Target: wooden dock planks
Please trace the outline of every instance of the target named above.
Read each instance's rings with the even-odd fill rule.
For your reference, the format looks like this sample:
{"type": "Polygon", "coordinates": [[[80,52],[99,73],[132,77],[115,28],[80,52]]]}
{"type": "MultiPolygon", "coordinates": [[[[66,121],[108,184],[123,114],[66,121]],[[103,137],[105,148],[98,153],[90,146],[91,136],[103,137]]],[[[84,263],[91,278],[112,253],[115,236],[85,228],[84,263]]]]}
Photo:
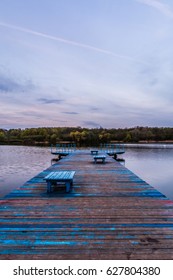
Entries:
{"type": "Polygon", "coordinates": [[[95,164],[89,150],[81,150],[74,153],[61,160],[36,176],[27,182],[20,188],[10,193],[5,198],[0,200],[0,259],[173,259],[173,201],[171,201],[158,191],[149,185],[125,167],[108,156],[105,164],[95,164]],[[46,183],[43,178],[52,171],[60,171],[62,170],[75,170],[74,184],[72,192],[68,193],[64,193],[64,186],[47,195],[46,183]]]}

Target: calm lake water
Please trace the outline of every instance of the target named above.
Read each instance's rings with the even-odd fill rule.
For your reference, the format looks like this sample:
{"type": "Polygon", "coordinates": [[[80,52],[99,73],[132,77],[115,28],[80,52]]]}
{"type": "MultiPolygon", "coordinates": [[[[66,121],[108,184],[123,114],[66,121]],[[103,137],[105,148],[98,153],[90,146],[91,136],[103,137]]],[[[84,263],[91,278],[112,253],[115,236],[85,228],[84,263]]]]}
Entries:
{"type": "Polygon", "coordinates": [[[12,190],[17,188],[22,185],[27,181],[51,165],[51,160],[52,156],[49,148],[32,147],[22,146],[0,146],[0,197],[4,196],[12,190]]]}
{"type": "Polygon", "coordinates": [[[169,149],[165,144],[163,148],[158,148],[158,146],[151,148],[125,148],[125,154],[122,156],[125,160],[125,166],[132,171],[141,178],[161,192],[169,198],[173,200],[173,145],[168,145],[169,149]]]}
{"type": "MultiPolygon", "coordinates": [[[[28,180],[43,170],[47,168],[51,165],[51,160],[53,157],[50,153],[50,149],[46,147],[37,147],[15,146],[0,146],[0,197],[2,197],[8,193],[12,190],[17,188],[22,185],[28,180]]],[[[173,199],[173,145],[171,149],[169,144],[168,148],[158,148],[151,146],[151,148],[136,148],[134,147],[126,148],[125,153],[120,157],[126,160],[123,164],[137,175],[167,196],[168,198],[173,199]]]]}

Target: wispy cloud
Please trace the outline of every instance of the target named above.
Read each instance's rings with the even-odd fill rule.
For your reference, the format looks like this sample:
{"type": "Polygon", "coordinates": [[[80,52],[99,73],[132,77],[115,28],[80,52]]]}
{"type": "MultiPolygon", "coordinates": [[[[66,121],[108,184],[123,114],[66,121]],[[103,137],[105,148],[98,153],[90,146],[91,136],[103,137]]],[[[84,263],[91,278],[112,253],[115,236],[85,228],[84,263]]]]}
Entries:
{"type": "Polygon", "coordinates": [[[64,114],[68,114],[75,115],[80,113],[77,112],[72,112],[74,111],[70,112],[71,111],[67,112],[61,112],[64,114]]]}
{"type": "Polygon", "coordinates": [[[36,100],[44,104],[58,104],[64,101],[63,99],[52,99],[44,98],[40,98],[36,100]]]}
{"type": "Polygon", "coordinates": [[[91,121],[84,121],[83,124],[84,126],[95,127],[100,127],[102,126],[98,123],[91,121]]]}
{"type": "Polygon", "coordinates": [[[165,15],[173,19],[173,12],[169,6],[168,5],[157,0],[134,0],[136,1],[143,4],[150,6],[153,8],[157,9],[159,11],[165,15]]]}
{"type": "Polygon", "coordinates": [[[130,56],[127,56],[115,53],[105,49],[99,48],[86,44],[81,43],[74,41],[68,40],[60,37],[54,36],[49,35],[44,33],[21,27],[15,25],[9,24],[5,22],[0,22],[0,26],[3,27],[15,30],[26,33],[41,37],[43,37],[43,38],[56,41],[70,45],[71,45],[82,48],[101,53],[118,58],[128,60],[132,62],[141,63],[146,65],[147,64],[145,61],[139,60],[130,56]]]}
{"type": "Polygon", "coordinates": [[[101,109],[99,107],[91,106],[90,109],[90,111],[97,111],[101,109]]]}
{"type": "Polygon", "coordinates": [[[38,119],[43,118],[45,117],[44,113],[41,113],[33,110],[29,111],[30,110],[26,111],[18,112],[20,115],[24,116],[28,116],[31,117],[29,116],[36,118],[40,118],[38,119]]]}
{"type": "Polygon", "coordinates": [[[5,93],[9,93],[21,91],[19,92],[25,92],[35,88],[31,81],[26,81],[20,82],[22,81],[17,81],[14,79],[9,77],[3,76],[5,75],[0,75],[0,92],[5,93]]]}

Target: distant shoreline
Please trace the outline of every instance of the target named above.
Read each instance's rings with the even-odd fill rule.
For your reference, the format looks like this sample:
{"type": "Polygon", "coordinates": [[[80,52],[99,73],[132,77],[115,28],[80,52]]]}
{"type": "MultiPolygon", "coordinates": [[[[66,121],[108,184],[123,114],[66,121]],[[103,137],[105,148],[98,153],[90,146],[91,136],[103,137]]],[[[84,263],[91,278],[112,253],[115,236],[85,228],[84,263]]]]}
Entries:
{"type": "Polygon", "coordinates": [[[108,129],[100,127],[98,128],[67,127],[41,127],[37,128],[15,129],[5,130],[7,129],[0,129],[0,144],[15,145],[23,145],[46,146],[55,145],[58,143],[75,143],[77,147],[98,147],[102,144],[109,143],[118,143],[153,144],[157,143],[168,144],[173,144],[173,128],[167,127],[137,127],[139,126],[131,128],[114,128],[108,129]]]}

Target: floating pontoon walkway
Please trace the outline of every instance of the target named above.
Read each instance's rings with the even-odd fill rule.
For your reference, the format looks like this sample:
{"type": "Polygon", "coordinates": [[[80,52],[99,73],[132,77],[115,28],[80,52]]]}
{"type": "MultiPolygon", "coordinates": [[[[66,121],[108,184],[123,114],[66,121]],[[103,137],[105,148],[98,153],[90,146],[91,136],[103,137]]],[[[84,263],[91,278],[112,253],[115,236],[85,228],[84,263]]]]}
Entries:
{"type": "Polygon", "coordinates": [[[21,187],[0,200],[0,259],[120,259],[173,259],[173,202],[145,182],[118,162],[117,162],[107,155],[105,164],[95,164],[89,150],[88,152],[83,150],[72,153],[33,178],[21,187]],[[51,171],[56,170],[75,170],[74,185],[73,191],[69,193],[65,193],[63,189],[59,188],[49,195],[47,191],[46,183],[43,178],[51,171]]]}

